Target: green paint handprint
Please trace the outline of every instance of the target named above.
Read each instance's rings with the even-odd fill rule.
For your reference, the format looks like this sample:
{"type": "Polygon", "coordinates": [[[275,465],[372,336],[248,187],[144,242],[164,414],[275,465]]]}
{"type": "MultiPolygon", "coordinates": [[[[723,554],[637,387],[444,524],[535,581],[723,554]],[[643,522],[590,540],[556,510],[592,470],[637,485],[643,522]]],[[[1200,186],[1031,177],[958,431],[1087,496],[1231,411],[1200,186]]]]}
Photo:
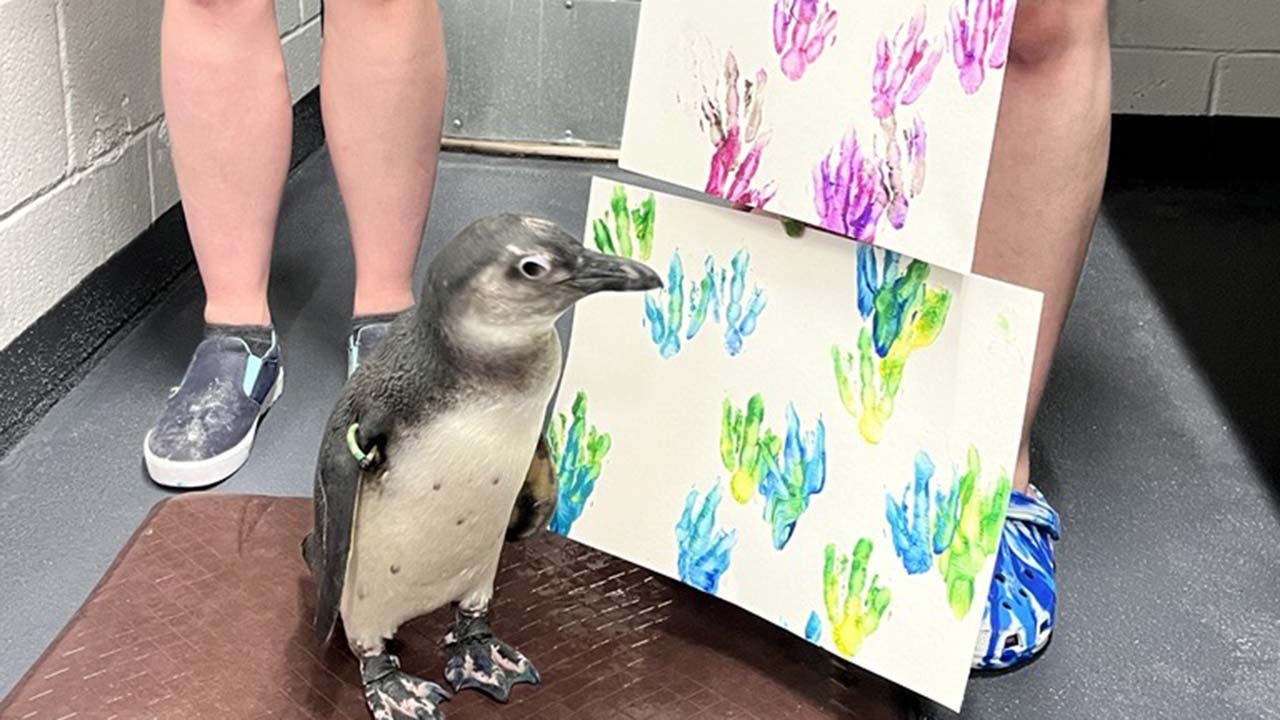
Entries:
{"type": "Polygon", "coordinates": [[[856,356],[834,345],[831,350],[838,392],[847,411],[858,420],[859,432],[868,443],[877,443],[882,439],[885,426],[892,414],[907,360],[915,351],[932,345],[943,328],[951,303],[951,291],[925,285],[931,268],[920,261],[911,261],[904,272],[899,271],[899,255],[883,250],[884,264],[878,267],[875,247],[863,246],[858,248],[858,309],[865,322],[858,336],[858,391],[856,399],[851,378],[856,356]]]}
{"type": "Polygon", "coordinates": [[[971,447],[968,452],[966,472],[957,478],[956,503],[954,507],[940,507],[935,527],[934,539],[935,547],[945,548],[938,557],[938,564],[947,590],[948,602],[957,618],[963,619],[971,609],[975,592],[975,578],[982,569],[988,557],[995,553],[1001,536],[1004,515],[1011,495],[1011,481],[1007,474],[1002,472],[990,494],[980,494],[976,485],[981,473],[979,458],[976,448],[971,447]]]}
{"type": "Polygon", "coordinates": [[[827,616],[831,624],[833,641],[838,651],[847,657],[856,655],[866,638],[876,631],[891,601],[890,589],[879,584],[879,576],[873,576],[868,586],[866,569],[874,546],[869,539],[863,538],[856,543],[851,557],[837,554],[834,543],[826,545],[823,575],[823,597],[827,616]],[[840,582],[846,577],[844,596],[841,600],[840,582]]]}
{"type": "Polygon", "coordinates": [[[720,447],[722,461],[726,469],[731,472],[730,490],[734,499],[741,504],[746,504],[756,492],[760,482],[764,477],[767,467],[764,461],[766,457],[775,457],[782,451],[782,441],[771,430],[760,431],[764,413],[764,401],[759,393],[749,399],[745,413],[733,407],[730,399],[725,399],[723,405],[720,447]]]}
{"type": "Polygon", "coordinates": [[[723,284],[724,270],[718,271],[721,279],[717,280],[717,271],[714,257],[708,255],[704,261],[704,276],[697,284],[690,283],[689,311],[690,321],[685,340],[692,340],[705,323],[709,312],[714,322],[720,322],[720,302],[718,286],[723,284]]]}
{"type": "Polygon", "coordinates": [[[594,242],[600,252],[647,261],[652,251],[656,205],[655,195],[651,193],[634,209],[630,208],[625,188],[618,184],[611,195],[610,208],[603,218],[598,218],[593,221],[594,242]],[[611,230],[609,222],[610,218],[614,222],[611,230]]]}
{"type": "Polygon", "coordinates": [[[788,406],[785,441],[771,430],[762,427],[765,411],[763,396],[757,393],[749,399],[745,411],[735,408],[729,398],[723,402],[720,441],[720,452],[723,465],[731,473],[730,490],[736,502],[746,505],[758,493],[764,500],[764,518],[771,525],[773,546],[781,551],[792,537],[798,521],[808,508],[812,497],[824,489],[826,476],[825,426],[820,416],[813,432],[802,432],[800,418],[793,403],[788,406]]]}

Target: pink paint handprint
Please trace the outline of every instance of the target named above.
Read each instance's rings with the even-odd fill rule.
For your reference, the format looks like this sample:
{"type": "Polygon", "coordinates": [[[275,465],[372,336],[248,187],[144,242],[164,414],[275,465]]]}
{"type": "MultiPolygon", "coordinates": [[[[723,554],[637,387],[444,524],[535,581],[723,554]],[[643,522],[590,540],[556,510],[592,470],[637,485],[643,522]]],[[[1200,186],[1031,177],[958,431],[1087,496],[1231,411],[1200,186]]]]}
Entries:
{"type": "Polygon", "coordinates": [[[922,4],[913,17],[897,29],[892,44],[883,33],[878,40],[872,83],[873,94],[872,108],[875,118],[883,120],[892,116],[898,106],[909,106],[923,95],[942,56],[942,48],[936,47],[931,50],[929,40],[922,36],[926,20],[926,7],[922,4]]]}
{"type": "Polygon", "coordinates": [[[741,78],[734,53],[728,52],[724,69],[725,93],[723,103],[711,93],[704,91],[701,106],[703,128],[707,131],[714,146],[709,175],[704,191],[738,204],[761,208],[774,196],[776,189],[772,182],[760,187],[752,187],[768,139],[768,133],[760,133],[763,109],[763,97],[767,76],[763,69],[757,71],[754,80],[741,78]]]}
{"type": "Polygon", "coordinates": [[[985,68],[1002,69],[1007,60],[1016,4],[1016,0],[960,0],[952,6],[949,38],[955,62],[960,74],[961,86],[967,94],[974,94],[979,90],[985,78],[985,68]]]}
{"type": "Polygon", "coordinates": [[[860,241],[870,242],[874,240],[877,225],[888,202],[888,198],[879,163],[865,155],[855,133],[852,129],[835,149],[814,168],[814,192],[815,208],[823,228],[860,241]]]}
{"type": "Polygon", "coordinates": [[[780,55],[782,72],[789,80],[798,81],[810,65],[816,62],[826,48],[835,42],[834,34],[838,21],[838,15],[825,1],[819,9],[818,0],[776,0],[774,10],[774,22],[773,26],[775,50],[780,55]]]}

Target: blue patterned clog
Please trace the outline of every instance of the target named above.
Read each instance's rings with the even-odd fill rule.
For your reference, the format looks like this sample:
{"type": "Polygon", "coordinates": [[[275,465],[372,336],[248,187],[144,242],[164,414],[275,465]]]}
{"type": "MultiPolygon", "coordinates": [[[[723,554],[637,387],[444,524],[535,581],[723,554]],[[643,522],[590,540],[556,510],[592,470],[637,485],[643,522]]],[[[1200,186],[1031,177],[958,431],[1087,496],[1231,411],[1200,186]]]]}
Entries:
{"type": "Polygon", "coordinates": [[[978,670],[998,670],[1010,668],[1029,661],[1048,644],[1055,622],[1056,596],[1054,544],[1060,537],[1060,524],[1058,514],[1035,486],[1030,486],[1030,495],[1014,491],[1011,496],[985,612],[971,665],[978,670]]]}

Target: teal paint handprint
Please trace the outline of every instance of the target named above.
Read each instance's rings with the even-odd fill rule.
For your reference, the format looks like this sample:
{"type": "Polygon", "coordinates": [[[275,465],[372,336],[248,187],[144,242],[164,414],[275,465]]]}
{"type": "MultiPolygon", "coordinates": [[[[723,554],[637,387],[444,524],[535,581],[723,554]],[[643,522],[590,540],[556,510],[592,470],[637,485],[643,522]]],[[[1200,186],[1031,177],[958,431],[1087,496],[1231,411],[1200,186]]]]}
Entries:
{"type": "Polygon", "coordinates": [[[766,500],[765,516],[773,530],[772,537],[774,549],[782,550],[790,539],[801,516],[809,507],[811,496],[821,492],[825,485],[826,473],[825,428],[822,419],[818,418],[814,432],[801,433],[799,416],[792,404],[787,410],[787,431],[781,454],[774,453],[766,457],[766,472],[758,490],[766,500]]]}
{"type": "Polygon", "coordinates": [[[730,356],[735,356],[742,351],[744,339],[755,331],[759,316],[764,310],[766,303],[763,291],[757,287],[753,289],[749,300],[744,309],[743,300],[750,257],[746,250],[741,250],[731,259],[732,276],[730,282],[725,314],[726,318],[725,345],[730,356]]]}
{"type": "Polygon", "coordinates": [[[669,359],[681,350],[680,332],[684,319],[684,275],[680,256],[676,253],[669,264],[667,287],[646,294],[644,300],[644,309],[652,341],[657,346],[662,357],[669,359]]]}

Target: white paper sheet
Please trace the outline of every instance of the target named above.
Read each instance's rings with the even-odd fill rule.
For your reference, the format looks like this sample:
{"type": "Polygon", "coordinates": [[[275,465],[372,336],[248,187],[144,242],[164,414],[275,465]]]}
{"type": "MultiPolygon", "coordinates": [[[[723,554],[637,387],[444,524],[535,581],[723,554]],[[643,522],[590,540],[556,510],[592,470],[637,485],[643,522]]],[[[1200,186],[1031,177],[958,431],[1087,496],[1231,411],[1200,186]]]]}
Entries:
{"type": "Polygon", "coordinates": [[[715,0],[646,0],[642,4],[620,164],[625,169],[797,219],[959,272],[971,271],[978,218],[991,151],[1015,0],[715,0]]]}
{"type": "Polygon", "coordinates": [[[644,260],[667,279],[676,256],[684,276],[659,292],[595,296],[579,303],[550,435],[562,489],[552,530],[713,593],[878,674],[954,709],[961,703],[995,554],[978,550],[973,557],[969,603],[952,604],[941,565],[948,564],[964,586],[963,559],[953,548],[982,545],[981,524],[998,535],[1005,507],[998,489],[1015,468],[1040,307],[1040,293],[897,258],[897,274],[923,280],[913,292],[899,282],[863,317],[858,290],[883,274],[886,252],[811,228],[800,238],[788,238],[777,220],[595,178],[592,188],[585,242],[644,260]],[[911,575],[890,528],[888,499],[915,506],[910,489],[923,452],[935,468],[928,490],[929,511],[914,544],[902,533],[903,545],[922,550],[929,566],[911,575]],[[967,469],[971,453],[980,463],[971,504],[953,514],[938,512],[934,493],[947,496],[967,469]],[[839,574],[841,556],[851,556],[861,541],[870,547],[863,590],[845,607],[849,570],[839,574]],[[752,396],[759,396],[761,434],[724,432],[724,402],[746,414],[752,396]],[[861,400],[859,336],[866,327],[875,416],[872,422],[861,400]],[[931,550],[934,523],[941,517],[961,517],[959,537],[949,536],[941,556],[931,550]],[[900,381],[888,412],[883,371],[904,356],[900,381]],[[838,596],[830,612],[823,601],[827,546],[833,549],[831,579],[838,596]],[[893,298],[915,299],[901,307],[902,333],[884,332],[877,351],[875,327],[892,330],[893,298]],[[712,489],[720,494],[713,522],[697,522],[712,489]],[[837,380],[837,359],[850,366],[848,404],[837,380]],[[976,514],[985,500],[995,509],[983,524],[976,514]],[[787,437],[791,412],[800,433],[787,437]],[[693,334],[702,305],[706,318],[693,334]],[[692,492],[692,512],[681,523],[692,492]],[[682,303],[670,302],[678,286],[682,303]]]}

